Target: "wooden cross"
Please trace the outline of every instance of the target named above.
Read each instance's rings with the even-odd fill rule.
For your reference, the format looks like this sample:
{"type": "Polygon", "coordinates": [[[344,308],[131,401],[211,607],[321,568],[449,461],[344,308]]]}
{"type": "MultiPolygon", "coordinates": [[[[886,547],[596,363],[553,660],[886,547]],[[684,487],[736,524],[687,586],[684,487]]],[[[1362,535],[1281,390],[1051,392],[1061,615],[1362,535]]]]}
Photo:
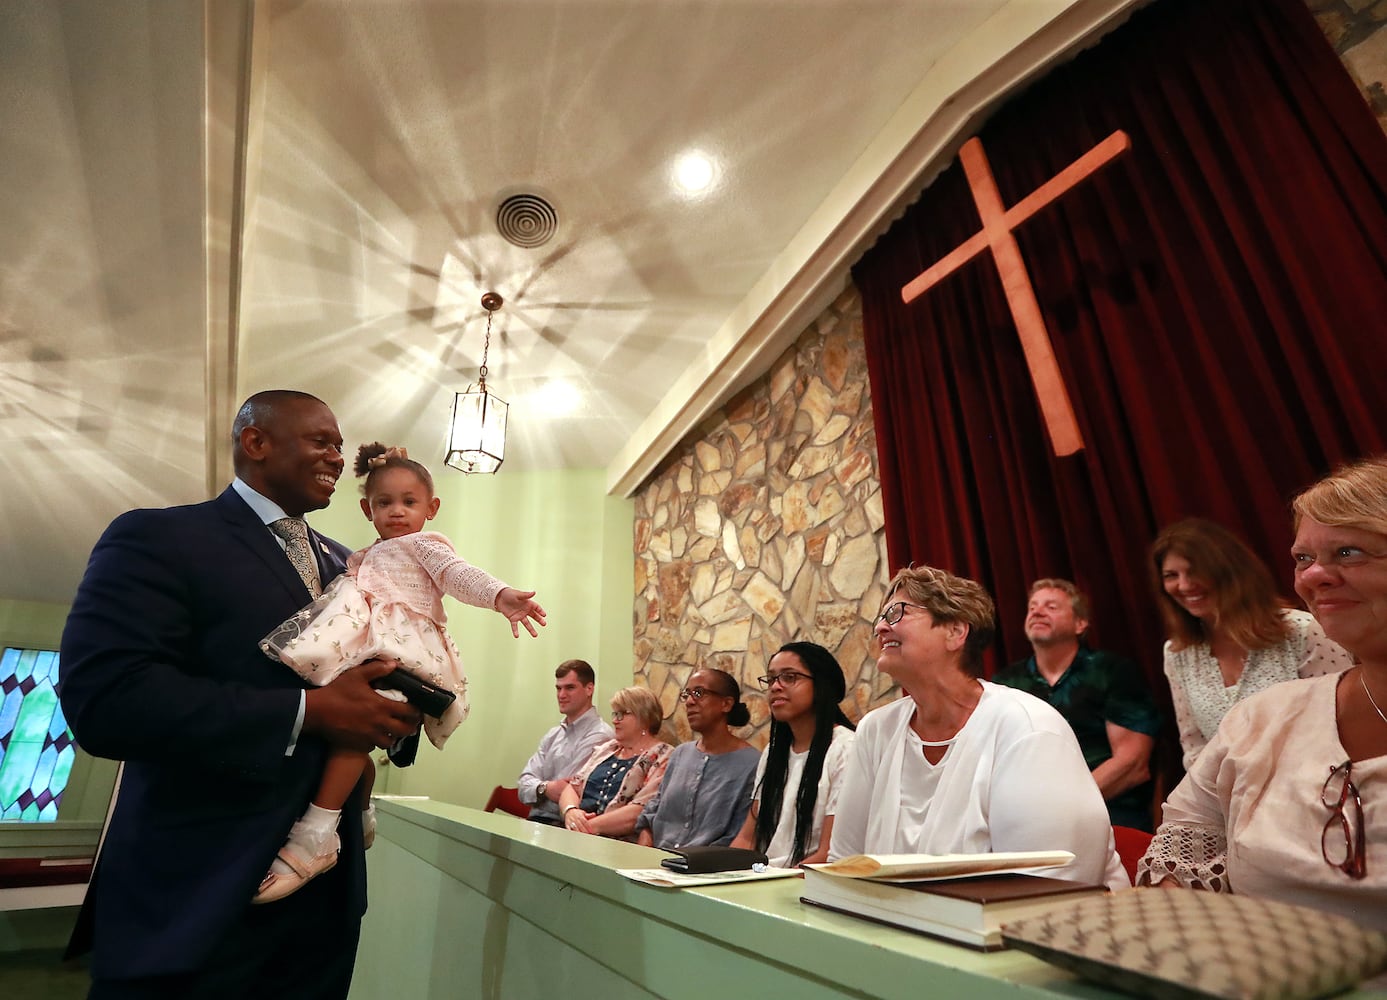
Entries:
{"type": "Polygon", "coordinates": [[[985,249],[991,248],[1017,329],[1053,449],[1059,457],[1080,451],[1084,445],[1028,273],[1013,234],[1013,229],[1131,147],[1127,133],[1118,130],[1010,209],[1004,209],[994,177],[980,140],[975,137],[965,142],[959,154],[983,225],[982,230],[903,287],[901,296],[907,305],[985,249]]]}

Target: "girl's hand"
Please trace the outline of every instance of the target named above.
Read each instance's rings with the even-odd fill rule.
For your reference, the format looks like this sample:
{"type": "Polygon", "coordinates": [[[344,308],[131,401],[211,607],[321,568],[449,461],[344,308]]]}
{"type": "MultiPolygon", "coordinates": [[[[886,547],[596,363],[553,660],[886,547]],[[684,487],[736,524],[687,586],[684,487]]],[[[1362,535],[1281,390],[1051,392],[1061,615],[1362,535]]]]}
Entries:
{"type": "Polygon", "coordinates": [[[544,627],[546,623],[546,611],[534,600],[535,592],[522,592],[508,586],[498,593],[495,604],[495,610],[504,615],[511,624],[513,636],[519,638],[519,627],[522,623],[532,637],[537,637],[537,630],[535,626],[544,627]]]}

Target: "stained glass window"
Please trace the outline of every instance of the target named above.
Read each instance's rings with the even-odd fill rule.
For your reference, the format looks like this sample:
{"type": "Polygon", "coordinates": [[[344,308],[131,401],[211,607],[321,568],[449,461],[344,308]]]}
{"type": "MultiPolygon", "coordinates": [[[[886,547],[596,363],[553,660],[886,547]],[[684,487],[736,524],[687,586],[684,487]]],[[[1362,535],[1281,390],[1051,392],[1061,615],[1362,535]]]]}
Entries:
{"type": "Polygon", "coordinates": [[[55,687],[58,677],[59,652],[6,647],[0,655],[0,820],[47,821],[57,820],[59,803],[75,758],[75,740],[63,717],[55,687]]]}

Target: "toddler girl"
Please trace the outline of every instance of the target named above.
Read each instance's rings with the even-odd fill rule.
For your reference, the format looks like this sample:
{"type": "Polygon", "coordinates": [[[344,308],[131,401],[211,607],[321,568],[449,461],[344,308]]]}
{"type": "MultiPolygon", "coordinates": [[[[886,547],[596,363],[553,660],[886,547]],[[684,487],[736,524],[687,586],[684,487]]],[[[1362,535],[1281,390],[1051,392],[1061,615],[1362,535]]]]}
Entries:
{"type": "MultiPolygon", "coordinates": [[[[534,592],[520,592],[459,558],[445,535],[421,530],[440,508],[430,473],[422,464],[409,459],[405,450],[374,443],[360,446],[353,471],[364,478],[362,511],[378,530],[379,540],[349,557],[346,571],[319,597],[261,641],[262,649],[317,685],[325,685],[347,669],[374,658],[399,661],[396,667],[457,696],[439,717],[426,717],[423,728],[431,742],[439,749],[468,713],[466,681],[456,649],[446,629],[442,595],[504,614],[517,638],[522,623],[533,637],[545,622],[545,611],[533,600],[534,592]]],[[[297,821],[252,902],[263,903],[283,898],[335,864],[339,845],[336,829],[342,807],[371,765],[369,754],[335,747],[330,753],[318,791],[304,816],[297,821]]],[[[374,827],[367,812],[368,844],[374,827]]],[[[398,691],[381,692],[399,698],[398,691]]]]}

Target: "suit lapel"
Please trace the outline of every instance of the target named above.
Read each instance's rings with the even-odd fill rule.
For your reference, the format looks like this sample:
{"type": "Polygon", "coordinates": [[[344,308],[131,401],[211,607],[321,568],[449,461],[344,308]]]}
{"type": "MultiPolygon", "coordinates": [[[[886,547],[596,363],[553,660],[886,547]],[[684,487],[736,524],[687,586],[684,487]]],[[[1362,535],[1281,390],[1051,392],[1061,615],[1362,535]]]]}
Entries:
{"type": "Polygon", "coordinates": [[[326,590],[329,584],[345,570],[346,563],[323,536],[313,530],[310,525],[309,530],[309,545],[317,561],[322,588],[326,590]]]}
{"type": "Polygon", "coordinates": [[[257,557],[274,577],[288,590],[297,606],[301,606],[311,601],[311,595],[291,562],[270,531],[233,488],[228,487],[217,499],[219,510],[231,529],[234,537],[257,557]]]}

